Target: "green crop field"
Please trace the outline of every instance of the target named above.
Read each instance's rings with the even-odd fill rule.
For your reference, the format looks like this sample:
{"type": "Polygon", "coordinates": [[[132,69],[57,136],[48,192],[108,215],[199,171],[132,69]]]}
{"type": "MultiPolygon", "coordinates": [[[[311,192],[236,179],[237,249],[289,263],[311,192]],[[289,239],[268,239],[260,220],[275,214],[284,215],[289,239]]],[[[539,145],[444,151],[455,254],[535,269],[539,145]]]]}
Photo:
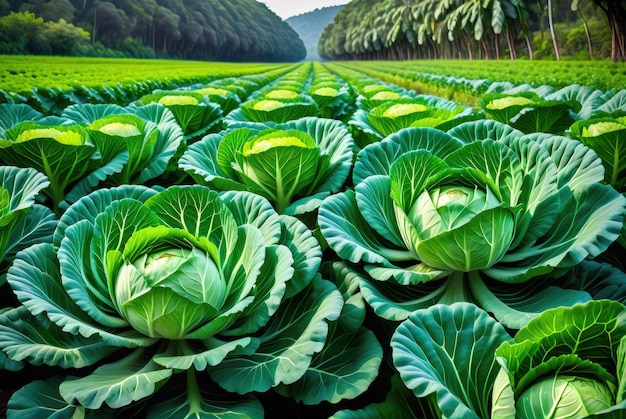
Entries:
{"type": "Polygon", "coordinates": [[[49,88],[67,90],[80,86],[99,87],[104,85],[113,86],[118,83],[129,84],[145,81],[186,83],[207,82],[213,79],[257,73],[280,67],[282,65],[264,63],[256,64],[223,63],[194,61],[134,59],[122,59],[50,56],[18,56],[0,55],[0,89],[20,94],[30,92],[33,88],[40,89],[49,88]]]}
{"type": "Polygon", "coordinates": [[[626,94],[623,62],[353,61],[242,64],[186,61],[0,56],[0,395],[8,418],[28,417],[333,417],[508,418],[549,416],[621,418],[626,410],[626,262],[626,94]]]}

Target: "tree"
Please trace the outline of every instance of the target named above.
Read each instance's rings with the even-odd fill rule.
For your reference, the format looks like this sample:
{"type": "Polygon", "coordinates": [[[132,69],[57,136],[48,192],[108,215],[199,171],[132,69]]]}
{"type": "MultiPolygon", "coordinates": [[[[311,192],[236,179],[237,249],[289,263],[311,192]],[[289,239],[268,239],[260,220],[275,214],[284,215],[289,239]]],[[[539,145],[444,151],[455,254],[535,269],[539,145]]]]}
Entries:
{"type": "Polygon", "coordinates": [[[608,20],[611,31],[612,40],[611,47],[611,59],[614,61],[626,61],[626,2],[623,0],[592,0],[604,13],[608,20]]]}
{"type": "Polygon", "coordinates": [[[93,11],[92,44],[98,40],[103,42],[106,46],[115,47],[121,43],[128,33],[131,28],[129,18],[123,10],[117,8],[112,2],[96,1],[93,6],[93,11]]]}
{"type": "Polygon", "coordinates": [[[552,0],[547,0],[548,15],[550,31],[554,49],[555,55],[557,60],[560,60],[560,55],[557,37],[556,34],[554,27],[553,17],[552,0]]]}
{"type": "Polygon", "coordinates": [[[46,22],[46,29],[44,33],[44,36],[49,44],[51,53],[55,55],[79,55],[89,42],[89,33],[80,28],[68,23],[65,20],[61,19],[57,22],[46,22]]]}
{"type": "Polygon", "coordinates": [[[40,38],[40,34],[45,28],[43,19],[36,17],[33,13],[29,12],[18,13],[12,12],[7,16],[0,18],[0,53],[11,54],[23,54],[31,52],[37,49],[36,41],[40,38]]]}

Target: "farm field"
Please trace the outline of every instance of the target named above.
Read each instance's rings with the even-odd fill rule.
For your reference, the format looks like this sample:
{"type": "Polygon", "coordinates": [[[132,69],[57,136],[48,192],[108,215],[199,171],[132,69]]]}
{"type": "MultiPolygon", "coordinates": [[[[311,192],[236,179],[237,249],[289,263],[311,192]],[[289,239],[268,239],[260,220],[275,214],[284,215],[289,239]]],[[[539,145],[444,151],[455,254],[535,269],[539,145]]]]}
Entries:
{"type": "Polygon", "coordinates": [[[412,417],[489,418],[546,417],[551,410],[566,416],[619,418],[626,414],[626,129],[626,66],[612,63],[545,63],[547,71],[527,62],[308,62],[293,64],[243,64],[0,56],[0,356],[0,405],[10,419],[20,415],[72,417],[212,417],[227,413],[244,417],[412,417]]]}
{"type": "Polygon", "coordinates": [[[534,86],[547,85],[556,88],[561,88],[574,84],[593,87],[600,90],[623,89],[626,84],[626,67],[625,63],[606,61],[555,61],[551,60],[537,61],[519,60],[515,61],[505,60],[420,60],[422,61],[382,62],[372,61],[358,64],[360,69],[368,69],[382,71],[394,74],[403,74],[415,78],[432,75],[447,76],[469,80],[484,80],[488,83],[499,82],[508,82],[514,85],[520,85],[529,84],[534,86]]]}
{"type": "Polygon", "coordinates": [[[206,81],[211,79],[257,73],[280,67],[284,65],[262,63],[256,64],[225,63],[192,61],[141,59],[125,59],[49,56],[14,56],[0,55],[0,89],[21,94],[30,92],[33,88],[40,89],[49,88],[67,90],[80,86],[95,87],[135,83],[143,81],[189,83],[206,81]]]}

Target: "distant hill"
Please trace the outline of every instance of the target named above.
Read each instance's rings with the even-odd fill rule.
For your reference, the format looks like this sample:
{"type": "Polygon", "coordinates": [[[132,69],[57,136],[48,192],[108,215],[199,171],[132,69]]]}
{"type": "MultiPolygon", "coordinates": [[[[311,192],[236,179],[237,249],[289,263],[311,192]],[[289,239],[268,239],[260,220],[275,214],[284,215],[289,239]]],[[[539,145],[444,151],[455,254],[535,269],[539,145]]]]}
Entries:
{"type": "Polygon", "coordinates": [[[321,35],[322,31],[328,24],[332,23],[334,18],[337,14],[346,5],[339,5],[314,10],[314,11],[291,17],[285,20],[294,30],[300,37],[304,43],[307,53],[305,60],[313,61],[321,59],[317,52],[318,41],[321,35]]]}

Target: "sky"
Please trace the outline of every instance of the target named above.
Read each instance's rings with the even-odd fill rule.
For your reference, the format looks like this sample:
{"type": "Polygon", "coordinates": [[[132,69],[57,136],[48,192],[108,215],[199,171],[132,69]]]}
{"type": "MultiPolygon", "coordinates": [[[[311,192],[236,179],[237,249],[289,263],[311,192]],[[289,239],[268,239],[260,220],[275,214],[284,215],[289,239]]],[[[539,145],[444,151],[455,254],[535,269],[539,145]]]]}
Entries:
{"type": "Polygon", "coordinates": [[[266,4],[267,7],[284,20],[290,17],[312,11],[320,8],[338,5],[346,5],[351,0],[308,0],[304,1],[292,0],[257,0],[260,2],[266,4]]]}

